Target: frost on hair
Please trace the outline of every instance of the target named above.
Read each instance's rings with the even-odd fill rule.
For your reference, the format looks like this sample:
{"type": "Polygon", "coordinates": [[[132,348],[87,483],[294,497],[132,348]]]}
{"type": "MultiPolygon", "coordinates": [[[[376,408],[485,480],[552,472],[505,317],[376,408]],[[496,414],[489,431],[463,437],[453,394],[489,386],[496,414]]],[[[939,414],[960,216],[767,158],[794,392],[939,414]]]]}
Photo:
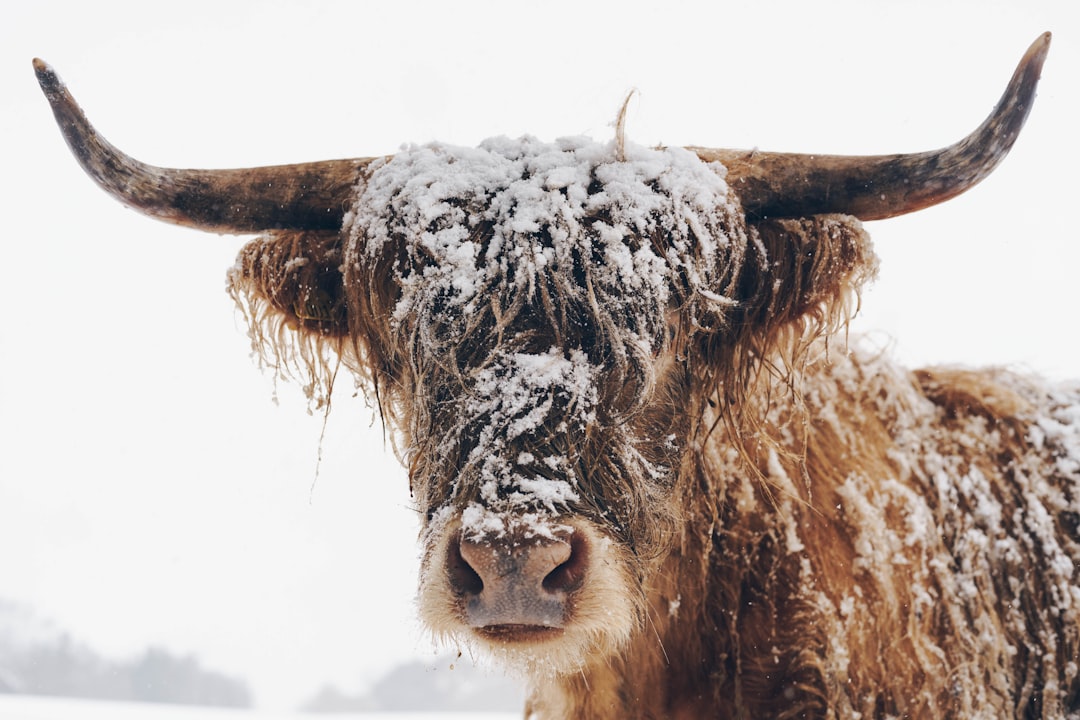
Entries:
{"type": "MultiPolygon", "coordinates": [[[[257,238],[243,247],[227,278],[228,289],[247,321],[253,350],[264,366],[272,369],[276,379],[298,379],[311,403],[315,408],[327,406],[341,357],[354,347],[345,341],[348,325],[340,266],[341,260],[339,233],[278,231],[257,238]]],[[[353,362],[358,370],[364,364],[353,362]]]]}
{"type": "MultiPolygon", "coordinates": [[[[380,371],[382,408],[404,434],[419,505],[432,513],[435,504],[480,502],[489,509],[556,514],[599,493],[579,493],[577,486],[594,437],[604,433],[613,452],[630,452],[639,438],[623,438],[626,422],[648,402],[655,380],[655,359],[670,348],[669,316],[682,313],[700,328],[718,327],[732,304],[747,242],[737,203],[730,199],[721,168],[707,167],[688,151],[625,148],[625,161],[616,160],[614,148],[576,137],[549,144],[527,137],[516,140],[497,138],[471,149],[434,145],[407,148],[373,172],[361,191],[347,230],[344,271],[353,335],[364,338],[380,371]],[[530,450],[529,468],[520,467],[522,445],[530,450]]],[[[612,461],[627,475],[620,484],[628,488],[649,487],[669,470],[629,454],[612,461]]]]}
{"type": "Polygon", "coordinates": [[[833,331],[846,320],[860,284],[873,274],[875,261],[858,222],[841,215],[748,224],[724,179],[726,170],[680,148],[652,149],[572,138],[548,143],[527,137],[490,139],[477,148],[414,145],[369,168],[340,234],[276,232],[245,247],[229,280],[248,317],[255,348],[277,373],[301,377],[310,398],[327,398],[339,359],[370,389],[414,478],[418,504],[431,513],[430,498],[452,498],[461,506],[485,496],[522,500],[514,509],[553,513],[595,497],[575,485],[599,440],[623,454],[604,460],[619,472],[631,506],[648,505],[666,482],[680,449],[663,421],[637,423],[663,389],[658,372],[673,361],[686,368],[694,382],[681,393],[696,400],[680,410],[679,422],[701,418],[701,398],[711,398],[731,427],[741,427],[740,409],[759,373],[791,373],[811,338],[833,331]],[[530,409],[483,405],[485,386],[519,391],[530,409]],[[547,384],[532,384],[539,363],[568,370],[547,384]],[[476,474],[461,487],[445,475],[450,469],[476,474]],[[528,445],[529,471],[523,474],[521,444],[528,445]],[[566,432],[575,423],[589,432],[566,432]],[[539,480],[566,485],[539,487],[539,480]]]}

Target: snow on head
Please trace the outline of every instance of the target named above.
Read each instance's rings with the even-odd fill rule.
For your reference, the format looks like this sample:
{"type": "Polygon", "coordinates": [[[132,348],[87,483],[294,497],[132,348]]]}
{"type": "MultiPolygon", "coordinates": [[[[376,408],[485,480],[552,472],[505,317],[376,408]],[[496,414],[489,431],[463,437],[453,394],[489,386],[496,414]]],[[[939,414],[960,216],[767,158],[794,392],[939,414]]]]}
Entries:
{"type": "Polygon", "coordinates": [[[595,419],[595,370],[581,351],[573,351],[566,359],[556,347],[543,354],[515,353],[478,372],[473,391],[465,408],[467,414],[479,420],[480,435],[468,458],[466,469],[477,468],[485,512],[478,515],[475,502],[463,517],[464,528],[473,534],[507,530],[494,522],[491,513],[511,515],[522,508],[534,508],[544,515],[554,515],[569,502],[579,499],[572,486],[573,478],[570,462],[565,455],[547,454],[539,467],[533,453],[519,451],[512,462],[510,452],[521,438],[546,432],[553,414],[557,419],[556,432],[583,434],[595,419]],[[557,403],[563,407],[562,413],[552,413],[557,403]]]}
{"type": "MultiPolygon", "coordinates": [[[[627,147],[617,155],[615,146],[574,137],[549,144],[527,137],[490,139],[474,149],[435,144],[408,147],[377,167],[361,186],[350,218],[345,270],[349,289],[372,284],[348,281],[350,273],[384,282],[390,274],[395,290],[382,308],[390,322],[391,342],[408,364],[411,407],[399,409],[415,470],[433,477],[432,504],[459,503],[467,530],[479,533],[504,532],[506,517],[554,517],[577,499],[583,439],[601,430],[619,442],[605,442],[609,453],[634,444],[621,427],[650,387],[653,361],[670,343],[667,321],[672,308],[683,308],[694,321],[713,325],[730,304],[746,241],[737,205],[729,196],[722,166],[708,166],[687,150],[627,147]]],[[[628,466],[646,463],[638,454],[626,449],[618,460],[628,466]]],[[[664,468],[644,467],[627,471],[658,478],[664,468]]],[[[418,502],[429,512],[422,484],[418,502]]]]}
{"type": "MultiPolygon", "coordinates": [[[[564,139],[550,145],[525,137],[488,139],[476,149],[434,144],[408,147],[377,169],[363,187],[352,221],[351,241],[353,253],[377,254],[405,234],[410,262],[396,268],[403,292],[394,313],[395,322],[403,322],[434,294],[451,306],[473,311],[493,284],[510,280],[517,289],[533,290],[538,276],[552,263],[573,264],[575,253],[602,254],[604,281],[625,291],[646,293],[662,302],[667,301],[669,273],[676,266],[689,270],[688,257],[701,253],[705,262],[730,241],[726,232],[716,233],[714,225],[733,211],[721,165],[706,166],[693,154],[681,148],[655,150],[628,146],[625,160],[617,162],[613,146],[579,138],[564,139]],[[672,240],[669,248],[658,248],[646,241],[661,233],[672,240]],[[698,249],[686,246],[690,236],[703,243],[698,249]]],[[[703,284],[712,278],[693,278],[703,284]]]]}

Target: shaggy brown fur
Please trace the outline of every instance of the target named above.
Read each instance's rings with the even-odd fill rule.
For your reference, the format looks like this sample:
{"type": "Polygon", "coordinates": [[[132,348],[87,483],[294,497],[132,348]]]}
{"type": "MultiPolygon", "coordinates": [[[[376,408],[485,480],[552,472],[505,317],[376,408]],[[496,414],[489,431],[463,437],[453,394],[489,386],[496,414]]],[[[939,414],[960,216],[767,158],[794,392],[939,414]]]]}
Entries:
{"type": "MultiPolygon", "coordinates": [[[[508,233],[487,210],[501,195],[471,190],[451,196],[437,219],[419,226],[402,185],[382,196],[376,167],[342,236],[273,234],[247,246],[230,278],[269,363],[305,372],[313,392],[330,382],[339,355],[372,388],[409,468],[415,501],[425,520],[421,612],[440,636],[492,650],[531,677],[527,716],[541,718],[1059,718],[1080,715],[1080,536],[1080,388],[1058,389],[1002,371],[935,369],[909,373],[882,357],[851,349],[841,332],[877,263],[858,221],[841,215],[746,224],[734,199],[717,188],[717,213],[696,215],[674,230],[664,209],[618,241],[632,253],[652,248],[665,264],[666,293],[627,292],[608,275],[616,264],[589,230],[627,223],[617,202],[580,222],[581,243],[559,246],[562,219],[508,233]],[[540,512],[588,537],[597,554],[564,640],[513,651],[471,640],[444,576],[447,539],[463,531],[465,510],[480,506],[508,517],[540,512]],[[548,354],[570,367],[580,358],[591,385],[532,385],[532,404],[513,417],[484,390],[493,379],[513,387],[513,358],[548,354]],[[478,249],[474,259],[498,255],[475,292],[440,280],[447,263],[429,239],[449,229],[478,249]],[[546,509],[539,496],[511,502],[520,493],[513,457],[556,458],[537,473],[572,490],[546,509]],[[513,422],[542,405],[542,423],[512,432],[513,422]],[[529,266],[533,250],[549,259],[529,266]]],[[[674,192],[659,190],[677,217],[690,217],[696,206],[674,192]]],[[[598,181],[589,194],[611,191],[598,181]]]]}

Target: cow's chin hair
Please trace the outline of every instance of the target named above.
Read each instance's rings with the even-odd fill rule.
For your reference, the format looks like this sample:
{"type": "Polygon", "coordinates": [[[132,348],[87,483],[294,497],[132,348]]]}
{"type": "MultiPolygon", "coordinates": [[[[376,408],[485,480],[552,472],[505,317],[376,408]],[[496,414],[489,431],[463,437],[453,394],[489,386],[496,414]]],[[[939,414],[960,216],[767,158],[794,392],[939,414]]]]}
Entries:
{"type": "Polygon", "coordinates": [[[624,545],[613,541],[592,523],[582,519],[560,520],[560,524],[573,526],[574,532],[584,533],[590,548],[590,565],[584,584],[572,596],[570,614],[563,628],[546,633],[526,635],[520,638],[482,635],[464,622],[460,602],[449,586],[445,561],[449,539],[461,529],[458,522],[447,523],[444,528],[435,530],[436,537],[429,536],[422,568],[418,594],[420,618],[432,633],[436,645],[490,658],[498,668],[512,675],[534,678],[580,673],[588,664],[602,663],[625,648],[641,622],[644,601],[624,545]]]}

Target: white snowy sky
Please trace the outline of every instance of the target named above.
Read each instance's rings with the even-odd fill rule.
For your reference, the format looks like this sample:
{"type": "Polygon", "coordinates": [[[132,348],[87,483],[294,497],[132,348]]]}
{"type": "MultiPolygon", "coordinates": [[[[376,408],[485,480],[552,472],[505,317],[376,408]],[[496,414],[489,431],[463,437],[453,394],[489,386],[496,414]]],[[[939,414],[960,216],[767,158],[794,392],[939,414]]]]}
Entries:
{"type": "Polygon", "coordinates": [[[53,63],[103,135],[140,159],[162,165],[228,167],[391,153],[403,142],[439,140],[472,146],[490,134],[611,137],[610,123],[629,88],[637,88],[627,127],[633,141],[834,153],[882,153],[931,149],[961,138],[990,112],[1027,45],[1046,29],[1056,34],[1034,111],[1013,153],[987,182],[943,207],[869,226],[882,259],[882,277],[864,297],[859,329],[873,331],[908,363],[1016,364],[1060,377],[1080,376],[1076,168],[1080,167],[1080,11],[1073,0],[984,0],[648,3],[317,2],[189,0],[182,2],[8,2],[0,12],[0,195],[4,217],[0,294],[0,597],[28,604],[104,652],[123,656],[154,642],[250,680],[262,706],[291,707],[327,680],[358,690],[399,660],[433,655],[413,618],[417,530],[404,478],[363,401],[341,392],[326,431],[321,474],[313,486],[322,420],[306,415],[298,388],[282,386],[275,406],[271,381],[251,362],[241,321],[224,291],[224,273],[244,240],[174,228],[137,215],[106,197],[76,168],[30,71],[34,55],[53,63]]]}

